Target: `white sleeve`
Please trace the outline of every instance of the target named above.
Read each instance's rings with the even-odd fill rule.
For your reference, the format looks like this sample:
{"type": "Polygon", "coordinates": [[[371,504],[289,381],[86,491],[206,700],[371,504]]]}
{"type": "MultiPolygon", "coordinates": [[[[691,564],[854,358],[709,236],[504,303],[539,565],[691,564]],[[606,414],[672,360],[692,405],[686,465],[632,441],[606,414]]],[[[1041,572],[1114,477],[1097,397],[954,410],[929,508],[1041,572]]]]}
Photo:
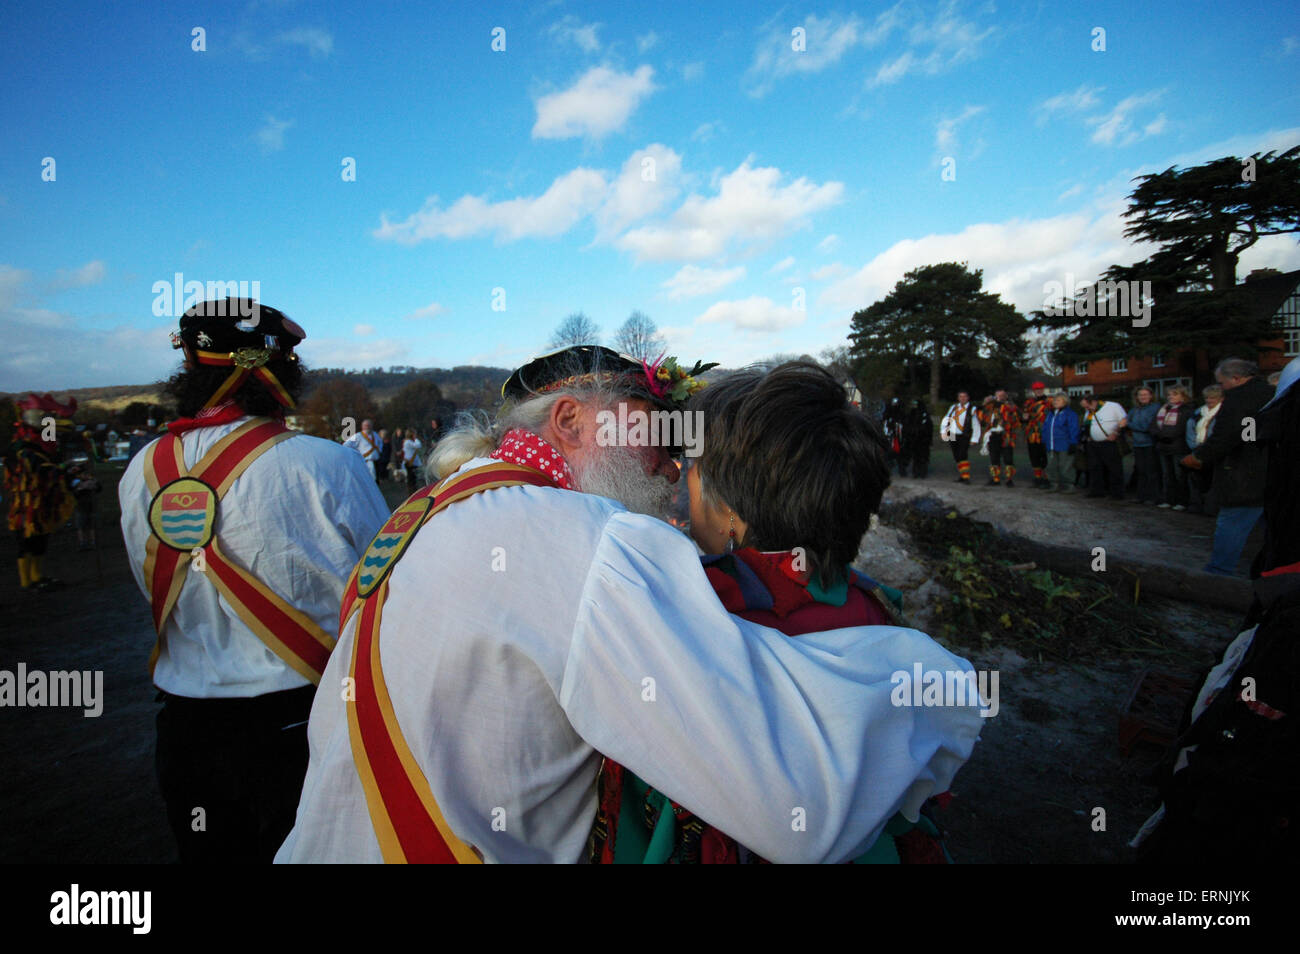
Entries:
{"type": "Polygon", "coordinates": [[[345,466],[338,482],[334,513],[336,523],[352,544],[359,561],[371,541],[390,516],[390,509],[363,459],[358,455],[350,454],[345,457],[345,466]]]}
{"type": "Polygon", "coordinates": [[[980,441],[981,437],[981,427],[978,414],[972,409],[969,410],[972,431],[971,436],[971,442],[976,443],[980,441]]]}
{"type": "Polygon", "coordinates": [[[727,614],[717,599],[686,536],[651,518],[618,512],[608,521],[586,582],[559,698],[575,730],[592,746],[765,858],[783,862],[844,861],[867,849],[897,810],[914,819],[925,797],[945,790],[971,751],[982,726],[977,707],[905,707],[892,704],[893,674],[920,663],[927,670],[967,672],[971,667],[917,631],[893,627],[858,627],[792,638],[727,614]]]}

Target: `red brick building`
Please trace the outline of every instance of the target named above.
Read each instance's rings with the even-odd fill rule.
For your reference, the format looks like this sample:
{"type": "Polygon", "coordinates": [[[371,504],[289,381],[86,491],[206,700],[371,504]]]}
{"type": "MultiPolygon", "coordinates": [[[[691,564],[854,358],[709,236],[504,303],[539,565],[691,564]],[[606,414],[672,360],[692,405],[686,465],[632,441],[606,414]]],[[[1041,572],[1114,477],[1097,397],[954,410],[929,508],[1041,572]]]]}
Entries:
{"type": "MultiPolygon", "coordinates": [[[[1161,398],[1167,388],[1179,383],[1190,388],[1194,382],[1211,383],[1213,367],[1205,350],[1186,350],[1172,353],[1088,361],[1066,366],[1063,370],[1064,386],[1071,396],[1129,393],[1138,386],[1150,386],[1161,398]]],[[[1280,337],[1261,343],[1280,350],[1262,350],[1255,356],[1264,374],[1279,370],[1300,353],[1300,270],[1282,274],[1252,272],[1243,285],[1249,294],[1248,307],[1274,316],[1280,337]]]]}

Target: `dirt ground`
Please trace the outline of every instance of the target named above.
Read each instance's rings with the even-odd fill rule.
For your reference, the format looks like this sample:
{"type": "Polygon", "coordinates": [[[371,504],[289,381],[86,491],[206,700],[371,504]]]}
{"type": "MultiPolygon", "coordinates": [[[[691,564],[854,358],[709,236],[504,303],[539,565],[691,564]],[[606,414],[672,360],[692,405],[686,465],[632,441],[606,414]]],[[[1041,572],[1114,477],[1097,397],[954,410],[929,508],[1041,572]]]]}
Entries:
{"type": "MultiPolygon", "coordinates": [[[[103,670],[104,713],[86,719],[80,709],[6,708],[0,711],[0,762],[5,778],[0,798],[0,862],[174,862],[175,853],[153,772],[154,720],[157,709],[145,664],[154,638],[145,602],[131,578],[117,525],[116,472],[100,465],[106,491],[98,497],[99,550],[79,553],[71,528],[53,535],[45,572],[65,582],[60,590],[32,594],[18,588],[12,536],[0,534],[0,669],[13,670],[20,661],[31,670],[103,670]]],[[[1118,660],[1086,667],[1060,667],[997,650],[966,656],[976,668],[1000,671],[1000,712],[988,721],[975,754],[955,780],[953,804],[942,814],[958,862],[1122,862],[1131,859],[1125,844],[1152,808],[1142,776],[1153,765],[1159,750],[1141,747],[1122,759],[1116,742],[1116,710],[1144,663],[1118,660]],[[1106,809],[1106,831],[1092,830],[1093,809],[1106,809]]],[[[1072,498],[1051,499],[1033,490],[955,487],[938,474],[929,481],[897,480],[889,498],[904,500],[946,485],[960,509],[982,519],[1023,522],[1068,534],[1067,521],[1144,546],[1171,547],[1166,558],[1185,561],[1205,558],[1212,524],[1208,519],[1162,511],[1141,513],[1141,528],[1131,508],[1072,498]]],[[[1178,632],[1174,667],[1190,673],[1208,667],[1234,634],[1238,614],[1174,603],[1157,603],[1178,632]]],[[[861,563],[875,578],[905,590],[913,620],[924,629],[927,571],[911,555],[907,538],[884,524],[865,539],[861,563]]],[[[385,495],[395,505],[406,492],[390,484],[385,495]]]]}

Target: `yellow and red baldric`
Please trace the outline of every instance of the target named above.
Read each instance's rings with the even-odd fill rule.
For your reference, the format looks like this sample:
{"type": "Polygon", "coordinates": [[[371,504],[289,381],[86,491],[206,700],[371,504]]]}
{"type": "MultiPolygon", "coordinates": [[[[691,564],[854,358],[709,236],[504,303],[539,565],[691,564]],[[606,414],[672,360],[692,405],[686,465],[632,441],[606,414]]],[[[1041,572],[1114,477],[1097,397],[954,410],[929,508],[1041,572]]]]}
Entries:
{"type": "Polygon", "coordinates": [[[287,409],[294,409],[295,402],[272,371],[264,365],[276,352],[272,349],[244,348],[233,352],[217,352],[198,350],[194,354],[199,364],[210,366],[223,366],[236,368],[204,405],[204,409],[215,407],[237,391],[250,375],[258,377],[278,403],[287,409]]]}
{"type": "Polygon", "coordinates": [[[186,581],[192,559],[201,557],[203,576],[214,585],[240,618],[280,659],[313,684],[318,684],[336,640],[304,613],[290,605],[223,552],[216,531],[220,502],[233,482],[265,451],[298,433],[271,419],[254,418],[219,440],[192,469],[186,470],[181,438],[170,433],[146,448],[143,473],[153,497],[148,515],[152,533],[147,542],[143,573],[149,593],[157,640],[149,661],[151,676],[160,655],[165,624],[186,581]]]}
{"type": "Polygon", "coordinates": [[[480,855],[452,832],[436,802],[430,786],[399,727],[382,673],[379,640],[383,609],[389,590],[389,574],[420,529],[449,505],[486,490],[523,485],[554,487],[556,482],[534,468],[503,462],[476,468],[416,492],[396,510],[371,543],[347,583],[340,615],[340,635],[353,615],[360,612],[349,672],[355,697],[347,706],[351,747],[381,851],[386,863],[481,863],[480,855]]]}

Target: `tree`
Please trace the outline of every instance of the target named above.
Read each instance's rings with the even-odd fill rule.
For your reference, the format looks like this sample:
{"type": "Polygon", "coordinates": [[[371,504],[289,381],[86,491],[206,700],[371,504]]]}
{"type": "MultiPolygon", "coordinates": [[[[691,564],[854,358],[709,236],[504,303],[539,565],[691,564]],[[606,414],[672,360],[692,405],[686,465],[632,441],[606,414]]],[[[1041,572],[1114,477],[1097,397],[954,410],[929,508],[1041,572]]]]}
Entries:
{"type": "Polygon", "coordinates": [[[995,294],[982,290],[982,269],[969,270],[965,263],[948,262],[925,266],[909,271],[886,297],[853,315],[850,354],[858,362],[871,368],[908,366],[913,357],[928,359],[929,396],[932,406],[938,403],[943,369],[961,365],[978,365],[987,373],[1008,376],[1025,354],[1023,336],[1029,322],[995,294]]]}
{"type": "Polygon", "coordinates": [[[582,312],[576,312],[564,319],[553,334],[547,347],[555,349],[578,345],[600,345],[600,328],[582,312]]]}
{"type": "Polygon", "coordinates": [[[434,417],[443,418],[445,402],[440,390],[433,381],[426,379],[418,379],[404,386],[384,404],[382,414],[387,427],[411,427],[426,428],[434,417]]]}
{"type": "Polygon", "coordinates": [[[635,309],[615,334],[615,348],[620,352],[645,361],[653,360],[665,351],[666,345],[662,336],[658,332],[656,324],[647,315],[635,309]]]}
{"type": "Polygon", "coordinates": [[[337,441],[341,439],[345,428],[344,420],[350,418],[352,431],[360,430],[361,422],[366,418],[374,419],[378,417],[378,408],[365,387],[355,380],[344,378],[325,381],[315,387],[300,405],[297,413],[306,432],[315,436],[337,441]]]}
{"type": "Polygon", "coordinates": [[[1132,303],[1134,289],[1151,293],[1150,324],[1134,326],[1130,315],[1116,316],[1113,309],[1080,317],[1077,307],[1034,312],[1034,325],[1064,332],[1054,353],[1058,364],[1142,354],[1206,349],[1213,357],[1260,348],[1260,341],[1278,336],[1272,316],[1249,306],[1249,295],[1236,280],[1239,256],[1265,236],[1300,232],[1300,145],[1279,154],[1271,151],[1246,158],[1226,157],[1182,170],[1172,167],[1162,172],[1138,177],[1126,213],[1125,237],[1158,246],[1149,257],[1130,266],[1112,265],[1095,284],[1079,293],[1066,288],[1072,306],[1089,297],[1093,302],[1124,295],[1132,303]]]}

